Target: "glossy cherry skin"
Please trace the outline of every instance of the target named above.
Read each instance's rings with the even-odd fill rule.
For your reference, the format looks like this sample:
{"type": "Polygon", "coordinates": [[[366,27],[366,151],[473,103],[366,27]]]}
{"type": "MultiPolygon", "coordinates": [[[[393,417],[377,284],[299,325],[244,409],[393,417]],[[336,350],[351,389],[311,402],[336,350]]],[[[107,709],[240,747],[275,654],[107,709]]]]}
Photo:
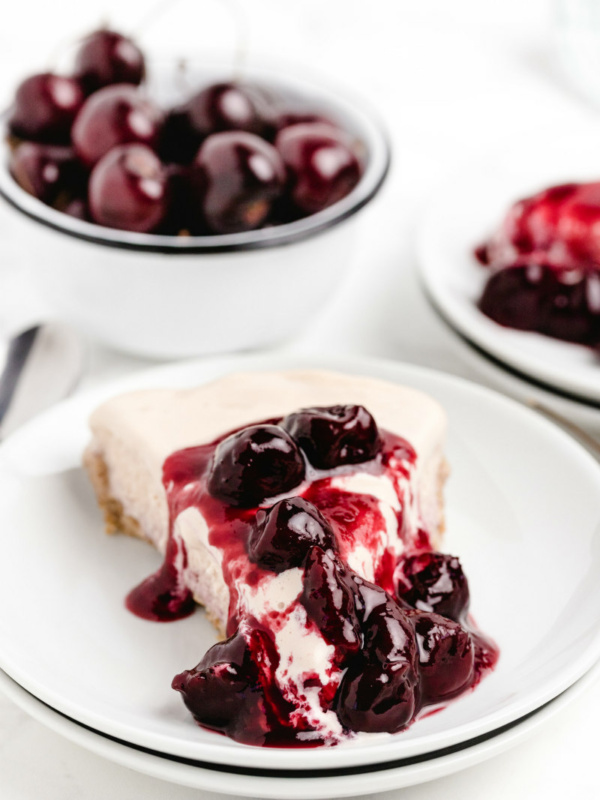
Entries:
{"type": "Polygon", "coordinates": [[[227,437],[217,447],[207,483],[208,490],[213,496],[230,505],[248,508],[256,507],[266,499],[295,489],[304,480],[305,464],[297,445],[280,426],[265,424],[250,426],[227,437]]]}
{"type": "Polygon", "coordinates": [[[595,287],[600,286],[599,274],[581,272],[577,277],[571,273],[557,270],[544,264],[516,265],[494,272],[488,280],[478,304],[479,309],[498,324],[521,330],[535,331],[562,340],[594,346],[600,345],[600,295],[595,287]]]}
{"type": "Polygon", "coordinates": [[[363,406],[351,405],[339,406],[306,408],[289,415],[282,421],[282,425],[298,443],[312,465],[320,469],[332,469],[343,465],[360,463],[374,459],[382,445],[374,418],[363,406]]]}
{"type": "Polygon", "coordinates": [[[475,652],[472,637],[461,625],[445,617],[432,613],[417,611],[409,611],[408,616],[415,630],[419,654],[420,688],[422,704],[434,704],[446,701],[460,694],[473,683],[475,660],[475,652]]]}
{"type": "Polygon", "coordinates": [[[328,643],[332,644],[343,653],[357,653],[361,646],[362,639],[355,606],[355,590],[351,574],[330,549],[326,551],[316,545],[309,551],[305,564],[304,585],[301,600],[309,618],[315,623],[328,643]]]}
{"type": "Polygon", "coordinates": [[[202,206],[204,217],[210,230],[215,233],[233,233],[258,228],[267,221],[274,203],[281,194],[285,178],[285,172],[279,155],[272,146],[254,134],[238,131],[213,134],[205,140],[196,157],[194,167],[201,189],[202,206]]]}
{"type": "Polygon", "coordinates": [[[316,545],[325,550],[337,548],[333,531],[323,516],[315,506],[300,497],[294,497],[277,502],[271,509],[259,509],[256,516],[255,525],[247,544],[247,549],[250,560],[265,569],[278,573],[294,567],[300,567],[304,561],[309,550],[316,545]]]}
{"type": "Polygon", "coordinates": [[[243,85],[232,83],[219,83],[210,86],[200,91],[189,100],[186,106],[192,128],[204,138],[213,133],[234,130],[246,131],[258,134],[261,132],[262,122],[251,94],[243,85]]]}
{"type": "Polygon", "coordinates": [[[138,85],[143,80],[145,73],[145,63],[143,53],[132,40],[116,32],[105,29],[101,29],[92,33],[84,39],[76,54],[74,73],[87,92],[91,93],[104,86],[122,83],[138,85]]]}
{"type": "Polygon", "coordinates": [[[96,164],[89,177],[88,198],[91,217],[98,224],[114,228],[147,233],[156,230],[166,216],[168,205],[167,177],[164,167],[154,152],[144,145],[133,144],[114,147],[96,164]]]}
{"type": "Polygon", "coordinates": [[[267,729],[264,698],[258,681],[258,671],[245,640],[239,632],[230,638],[210,648],[196,667],[181,673],[173,678],[172,687],[181,693],[186,706],[200,725],[226,734],[242,741],[248,738],[249,732],[255,728],[267,729]]]}
{"type": "Polygon", "coordinates": [[[157,143],[162,119],[162,115],[158,108],[141,93],[139,89],[127,84],[117,84],[100,89],[88,98],[81,109],[73,125],[72,134],[73,146],[83,163],[91,167],[114,146],[123,144],[136,143],[144,144],[154,149],[157,143]]]}
{"type": "Polygon", "coordinates": [[[303,214],[312,214],[324,209],[346,196],[358,183],[362,170],[349,136],[327,124],[317,123],[305,123],[285,127],[277,135],[275,145],[283,160],[288,174],[288,192],[290,201],[303,214]]]}
{"type": "Polygon", "coordinates": [[[84,101],[85,97],[80,84],[73,78],[46,73],[31,76],[23,81],[18,87],[8,122],[9,131],[16,137],[45,143],[68,144],[72,124],[84,101]]]}
{"type": "Polygon", "coordinates": [[[23,189],[48,205],[52,205],[62,197],[63,203],[67,203],[73,194],[83,193],[86,181],[86,175],[72,148],[65,146],[40,144],[35,142],[22,142],[11,155],[10,168],[12,176],[23,189]]]}
{"type": "Polygon", "coordinates": [[[438,552],[425,552],[405,559],[400,563],[401,570],[397,587],[398,596],[405,602],[416,609],[433,612],[460,622],[467,614],[470,600],[468,582],[457,557],[438,552]]]}
{"type": "Polygon", "coordinates": [[[405,728],[412,720],[417,709],[416,705],[417,701],[412,668],[405,662],[384,664],[370,663],[361,664],[357,661],[352,661],[340,683],[334,707],[337,715],[344,727],[354,731],[395,733],[405,728]]]}

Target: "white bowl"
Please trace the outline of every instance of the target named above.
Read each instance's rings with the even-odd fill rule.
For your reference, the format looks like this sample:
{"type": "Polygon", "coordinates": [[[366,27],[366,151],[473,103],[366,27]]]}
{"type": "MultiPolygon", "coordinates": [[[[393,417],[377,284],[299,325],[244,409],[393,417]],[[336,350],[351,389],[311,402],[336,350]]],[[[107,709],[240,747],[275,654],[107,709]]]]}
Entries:
{"type": "MultiPolygon", "coordinates": [[[[247,69],[243,78],[282,93],[335,120],[359,140],[363,147],[364,172],[357,186],[343,199],[317,214],[290,223],[252,231],[225,235],[182,237],[129,232],[106,228],[70,217],[42,203],[19,187],[8,171],[8,145],[4,146],[0,167],[0,194],[14,213],[10,234],[18,237],[30,264],[36,287],[61,318],[116,348],[152,357],[177,357],[254,348],[285,339],[304,327],[334,292],[352,261],[361,209],[376,195],[388,172],[390,156],[386,135],[372,111],[353,98],[346,98],[336,90],[270,70],[247,69]]],[[[157,67],[153,96],[173,98],[176,77],[157,67]]],[[[230,77],[222,68],[205,67],[194,83],[199,86],[230,77]]]]}

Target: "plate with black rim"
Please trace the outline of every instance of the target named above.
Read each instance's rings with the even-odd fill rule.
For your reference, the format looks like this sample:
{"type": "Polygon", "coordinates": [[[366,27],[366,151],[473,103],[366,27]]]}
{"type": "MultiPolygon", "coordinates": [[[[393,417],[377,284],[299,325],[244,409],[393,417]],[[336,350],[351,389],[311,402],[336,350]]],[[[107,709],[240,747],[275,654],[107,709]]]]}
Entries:
{"type": "Polygon", "coordinates": [[[31,422],[0,445],[0,507],[4,558],[0,564],[0,667],[33,696],[77,722],[116,739],[163,754],[238,768],[304,770],[348,768],[420,756],[493,732],[541,707],[577,681],[600,658],[600,586],[596,578],[600,564],[600,466],[576,442],[548,421],[511,400],[458,378],[408,365],[362,358],[279,355],[181,363],[159,368],[72,398],[31,422]],[[136,618],[126,610],[123,600],[128,590],[159,565],[159,556],[144,543],[125,537],[105,537],[93,494],[79,463],[88,438],[87,417],[103,398],[134,388],[192,386],[233,371],[297,368],[326,369],[375,377],[422,389],[440,401],[449,416],[448,458],[452,472],[447,489],[445,550],[459,555],[471,584],[472,610],[481,629],[497,641],[502,655],[495,670],[475,689],[436,714],[425,716],[400,735],[368,734],[332,748],[259,748],[242,745],[197,727],[170,686],[174,674],[196,663],[217,637],[202,612],[175,623],[159,625],[136,618]]]}
{"type": "Polygon", "coordinates": [[[547,136],[538,131],[506,145],[503,149],[468,165],[458,174],[436,189],[433,199],[427,207],[418,230],[416,244],[419,269],[426,294],[439,315],[469,342],[510,367],[517,373],[567,397],[600,408],[600,355],[589,348],[532,332],[510,329],[497,324],[482,313],[477,306],[487,278],[487,271],[475,259],[473,251],[498,228],[512,204],[545,188],[567,182],[587,182],[600,179],[600,154],[597,147],[599,129],[589,125],[585,130],[547,136]]]}
{"type": "Polygon", "coordinates": [[[527,740],[546,722],[598,680],[599,670],[597,664],[565,692],[519,720],[481,737],[420,757],[349,769],[313,770],[309,773],[298,771],[238,770],[223,768],[203,762],[179,759],[132,746],[85,727],[51,708],[27,692],[0,670],[0,690],[30,716],[70,741],[104,758],[152,777],[197,789],[242,796],[279,799],[284,796],[296,800],[307,800],[364,795],[412,786],[449,775],[480,763],[527,740]]]}

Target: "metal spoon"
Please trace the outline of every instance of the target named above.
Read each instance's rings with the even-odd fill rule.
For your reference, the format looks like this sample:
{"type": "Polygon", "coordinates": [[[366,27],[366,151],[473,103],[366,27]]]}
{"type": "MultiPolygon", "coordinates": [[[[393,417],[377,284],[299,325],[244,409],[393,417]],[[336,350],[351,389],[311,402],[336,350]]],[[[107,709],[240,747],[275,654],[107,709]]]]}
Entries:
{"type": "Polygon", "coordinates": [[[72,329],[58,322],[51,322],[30,327],[0,345],[0,440],[29,419],[71,393],[77,384],[83,372],[85,349],[80,338],[72,329]]]}

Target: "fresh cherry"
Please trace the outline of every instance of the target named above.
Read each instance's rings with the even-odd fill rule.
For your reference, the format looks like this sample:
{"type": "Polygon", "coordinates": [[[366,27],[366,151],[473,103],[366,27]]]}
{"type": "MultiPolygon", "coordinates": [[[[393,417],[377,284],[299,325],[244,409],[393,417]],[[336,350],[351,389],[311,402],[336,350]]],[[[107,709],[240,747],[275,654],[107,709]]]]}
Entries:
{"type": "Polygon", "coordinates": [[[302,448],[311,464],[320,469],[332,469],[341,465],[361,463],[373,459],[382,445],[374,418],[363,406],[353,405],[338,406],[308,408],[289,415],[283,420],[282,425],[302,448]]]}
{"type": "Polygon", "coordinates": [[[112,148],[95,166],[89,178],[88,199],[91,216],[96,223],[110,227],[146,233],[156,230],[166,215],[168,204],[167,180],[164,167],[154,152],[144,145],[130,144],[112,148]]]}
{"type": "Polygon", "coordinates": [[[457,557],[438,552],[427,552],[408,557],[401,562],[397,591],[400,598],[414,608],[435,613],[459,622],[464,618],[468,611],[469,603],[469,589],[467,580],[457,557]]]}
{"type": "Polygon", "coordinates": [[[213,133],[232,130],[246,131],[258,134],[261,132],[262,122],[250,92],[242,85],[234,83],[218,83],[205,88],[191,98],[186,105],[192,127],[203,138],[213,133]]]}
{"type": "Polygon", "coordinates": [[[74,73],[87,92],[91,93],[104,86],[123,83],[138,85],[143,80],[145,73],[145,65],[143,53],[132,40],[116,32],[105,29],[101,29],[92,33],[84,39],[76,55],[74,73]]]}
{"type": "Polygon", "coordinates": [[[158,152],[162,160],[168,163],[189,164],[197,153],[203,138],[194,128],[191,122],[187,105],[183,105],[174,108],[167,112],[159,135],[158,152]]]}
{"type": "Polygon", "coordinates": [[[191,670],[186,670],[173,678],[172,687],[181,693],[186,706],[200,725],[223,733],[242,741],[246,729],[251,730],[262,727],[266,729],[264,697],[258,681],[258,671],[245,640],[239,632],[229,639],[210,648],[196,667],[191,670]]]}
{"type": "Polygon", "coordinates": [[[71,147],[56,145],[47,145],[34,142],[23,142],[11,153],[10,170],[13,177],[23,189],[48,205],[53,205],[61,196],[66,204],[71,195],[84,192],[86,176],[71,147]]]}
{"type": "Polygon", "coordinates": [[[158,141],[159,132],[162,121],[162,115],[158,108],[135,87],[124,84],[117,84],[100,89],[89,97],[82,107],[73,125],[72,134],[72,141],[78,156],[88,166],[92,166],[115,145],[131,143],[144,144],[154,149],[158,141]]]}
{"type": "Polygon", "coordinates": [[[332,644],[343,653],[357,653],[360,649],[362,639],[355,604],[355,589],[351,574],[330,549],[326,551],[315,545],[309,552],[305,564],[304,586],[300,599],[309,617],[317,626],[328,643],[332,644]]]}
{"type": "Polygon", "coordinates": [[[249,508],[257,506],[266,499],[290,491],[298,486],[304,478],[305,472],[304,460],[297,446],[286,431],[275,425],[265,424],[250,426],[227,437],[217,447],[207,484],[210,494],[230,505],[249,508]]]}
{"type": "Polygon", "coordinates": [[[264,224],[269,216],[274,202],[281,194],[285,178],[285,172],[280,158],[274,147],[254,134],[238,131],[212,134],[205,140],[196,157],[194,167],[201,185],[201,194],[204,217],[210,229],[216,233],[231,233],[255,229],[264,224]]]}
{"type": "Polygon", "coordinates": [[[259,509],[256,516],[255,526],[249,538],[247,549],[250,560],[263,568],[279,573],[291,568],[301,566],[310,548],[317,545],[325,550],[336,548],[335,536],[330,526],[316,507],[299,496],[280,501],[269,509],[259,509]]]}
{"type": "Polygon", "coordinates": [[[317,123],[305,123],[284,127],[276,137],[275,145],[281,156],[288,172],[288,191],[291,202],[302,214],[311,214],[320,211],[338,201],[348,194],[359,181],[362,169],[349,136],[327,124],[317,123]]]}
{"type": "Polygon", "coordinates": [[[434,704],[448,700],[463,692],[473,681],[475,661],[475,650],[471,636],[460,624],[438,614],[418,611],[409,611],[408,616],[414,627],[419,651],[419,667],[421,678],[420,687],[422,704],[434,704]]]}
{"type": "Polygon", "coordinates": [[[56,75],[49,73],[35,74],[24,80],[17,89],[13,107],[8,120],[9,131],[16,137],[46,143],[68,144],[72,124],[85,99],[81,86],[74,78],[56,75]]]}

